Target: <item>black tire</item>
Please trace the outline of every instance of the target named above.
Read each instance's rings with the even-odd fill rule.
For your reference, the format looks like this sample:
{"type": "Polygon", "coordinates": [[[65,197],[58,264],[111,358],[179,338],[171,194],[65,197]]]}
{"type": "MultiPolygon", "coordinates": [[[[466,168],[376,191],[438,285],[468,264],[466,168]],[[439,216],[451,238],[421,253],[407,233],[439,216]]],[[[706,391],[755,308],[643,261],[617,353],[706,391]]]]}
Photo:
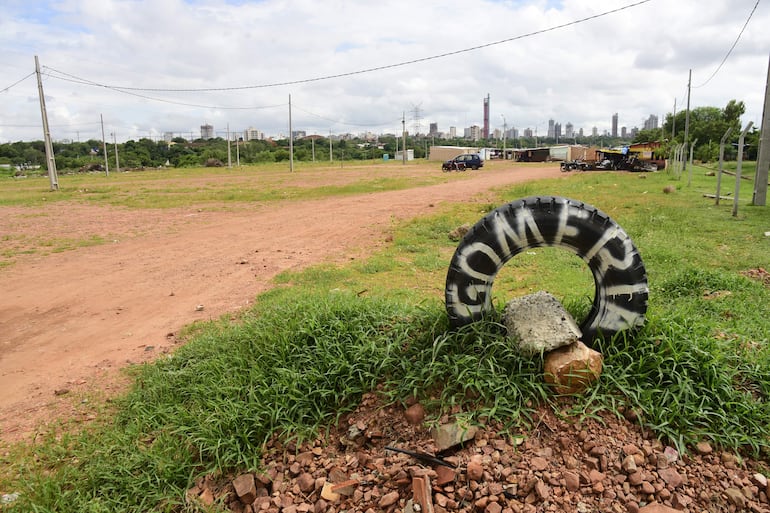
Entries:
{"type": "Polygon", "coordinates": [[[579,256],[587,263],[594,277],[595,295],[590,313],[580,325],[583,342],[590,344],[597,336],[611,336],[622,330],[637,328],[643,325],[647,308],[648,288],[646,272],[638,251],[624,230],[608,216],[594,207],[576,200],[552,196],[524,198],[499,207],[484,217],[467,233],[458,246],[451,261],[447,275],[445,293],[447,311],[451,327],[456,328],[479,320],[492,309],[491,290],[496,275],[506,262],[526,249],[547,246],[563,248],[579,256]]]}

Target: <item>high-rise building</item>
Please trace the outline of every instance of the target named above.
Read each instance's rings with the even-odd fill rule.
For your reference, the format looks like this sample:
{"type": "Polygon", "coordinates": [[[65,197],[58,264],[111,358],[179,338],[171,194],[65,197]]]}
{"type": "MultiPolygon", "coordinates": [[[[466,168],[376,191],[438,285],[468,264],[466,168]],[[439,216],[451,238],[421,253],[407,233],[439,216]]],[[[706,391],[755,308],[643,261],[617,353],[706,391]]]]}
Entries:
{"type": "Polygon", "coordinates": [[[569,138],[573,138],[574,136],[574,127],[572,123],[568,122],[565,126],[565,137],[569,138]]]}
{"type": "Polygon", "coordinates": [[[457,136],[457,130],[455,126],[450,126],[449,131],[449,137],[452,138],[456,138],[457,136]]]}
{"type": "Polygon", "coordinates": [[[598,135],[598,128],[595,126],[593,126],[592,129],[592,137],[597,137],[598,135]]]}
{"type": "Polygon", "coordinates": [[[480,140],[482,133],[482,128],[477,125],[472,125],[472,126],[464,129],[464,137],[471,140],[476,141],[480,140]]]}
{"type": "Polygon", "coordinates": [[[523,130],[523,137],[528,138],[532,138],[533,136],[533,131],[531,128],[527,128],[523,130]]]}
{"type": "Polygon", "coordinates": [[[612,117],[611,134],[612,137],[618,137],[618,113],[614,113],[612,117]]]}
{"type": "Polygon", "coordinates": [[[554,138],[558,140],[561,136],[561,124],[559,123],[555,123],[554,128],[554,138]]]}
{"type": "Polygon", "coordinates": [[[547,137],[550,138],[554,138],[556,137],[555,132],[555,122],[553,119],[549,119],[548,122],[548,128],[547,137]]]}
{"type": "Polygon", "coordinates": [[[644,122],[643,128],[646,130],[650,130],[657,129],[658,127],[658,116],[651,114],[644,122]]]}
{"type": "Polygon", "coordinates": [[[264,134],[260,130],[250,127],[244,131],[244,137],[245,141],[260,140],[264,139],[264,134]]]}
{"type": "Polygon", "coordinates": [[[429,131],[428,135],[430,136],[434,136],[438,135],[438,123],[432,121],[429,125],[429,131]]]}
{"type": "Polygon", "coordinates": [[[483,111],[483,131],[481,135],[485,139],[489,139],[489,118],[490,98],[489,93],[484,100],[483,111]]]}
{"type": "Polygon", "coordinates": [[[622,127],[621,128],[621,138],[626,139],[628,135],[627,128],[628,127],[624,126],[622,127]]]}
{"type": "Polygon", "coordinates": [[[212,139],[214,136],[214,129],[212,125],[208,124],[205,124],[200,126],[201,139],[206,140],[212,139]]]}

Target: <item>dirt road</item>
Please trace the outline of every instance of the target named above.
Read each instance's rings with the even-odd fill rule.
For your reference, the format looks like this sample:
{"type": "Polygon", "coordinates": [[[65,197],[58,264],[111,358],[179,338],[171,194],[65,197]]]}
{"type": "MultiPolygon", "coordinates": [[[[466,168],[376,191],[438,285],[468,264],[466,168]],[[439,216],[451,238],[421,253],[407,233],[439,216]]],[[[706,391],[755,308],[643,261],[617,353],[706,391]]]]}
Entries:
{"type": "MultiPolygon", "coordinates": [[[[116,386],[119,367],[151,359],[174,346],[173,334],[195,320],[215,318],[247,306],[257,294],[269,288],[273,276],[287,269],[299,269],[318,262],[363,257],[384,243],[384,234],[394,219],[403,220],[425,214],[442,203],[472,200],[490,189],[528,180],[561,176],[558,166],[538,167],[490,166],[461,181],[448,179],[446,183],[404,190],[256,206],[252,210],[232,212],[201,211],[197,209],[135,210],[56,203],[39,210],[0,206],[0,235],[21,230],[29,237],[99,234],[111,242],[43,256],[30,256],[0,272],[0,440],[11,441],[30,436],[45,423],[63,416],[78,416],[77,392],[98,388],[110,393],[116,386]]],[[[295,179],[308,180],[300,172],[295,179]]]]}

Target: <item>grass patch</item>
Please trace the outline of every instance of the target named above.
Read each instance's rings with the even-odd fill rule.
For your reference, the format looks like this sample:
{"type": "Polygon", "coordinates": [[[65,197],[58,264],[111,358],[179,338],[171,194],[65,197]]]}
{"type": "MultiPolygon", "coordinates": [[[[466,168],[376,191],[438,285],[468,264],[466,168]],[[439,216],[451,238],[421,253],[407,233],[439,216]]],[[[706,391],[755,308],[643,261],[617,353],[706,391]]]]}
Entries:
{"type": "MultiPolygon", "coordinates": [[[[524,196],[555,194],[581,199],[608,213],[630,234],[644,260],[651,284],[648,322],[637,334],[597,342],[605,358],[603,376],[587,394],[570,399],[571,414],[584,416],[632,407],[645,427],[682,448],[700,439],[766,459],[770,453],[770,326],[767,316],[770,288],[739,273],[766,265],[770,242],[765,235],[770,217],[767,207],[743,207],[738,218],[731,217],[731,206],[716,206],[701,193],[712,191],[716,179],[696,174],[692,185],[664,195],[663,186],[682,183],[668,174],[580,173],[567,180],[542,181],[501,190],[497,203],[448,205],[431,217],[393,227],[393,242],[368,259],[343,265],[323,264],[298,273],[283,273],[276,287],[260,297],[254,308],[237,319],[198,324],[188,330],[190,341],[172,355],[134,369],[136,384],[115,406],[114,418],[89,427],[88,433],[62,431],[35,445],[10,448],[0,480],[0,490],[21,493],[7,511],[183,511],[184,491],[199,475],[258,468],[263,443],[275,434],[300,440],[312,437],[356,405],[362,394],[380,385],[391,402],[417,396],[425,402],[433,419],[458,407],[473,420],[493,419],[513,428],[525,423],[536,407],[553,401],[542,376],[542,359],[522,358],[510,345],[495,317],[450,333],[442,303],[446,267],[457,244],[448,239],[448,231],[464,223],[474,223],[493,207],[524,196]]],[[[585,314],[586,272],[570,254],[550,249],[519,255],[506,265],[493,289],[498,309],[512,296],[543,289],[563,294],[567,308],[578,318],[585,314]]]]}
{"type": "Polygon", "coordinates": [[[85,204],[119,206],[134,208],[176,208],[193,206],[211,208],[246,208],[250,203],[313,199],[378,191],[399,190],[412,187],[463,179],[459,174],[438,173],[434,162],[416,162],[406,166],[395,163],[345,167],[306,163],[290,172],[287,164],[270,164],[229,168],[149,169],[141,171],[112,173],[108,176],[102,173],[87,173],[62,176],[59,181],[59,191],[50,191],[50,183],[47,177],[10,178],[0,179],[0,206],[38,206],[52,202],[76,202],[85,204]],[[305,175],[304,185],[297,185],[297,175],[305,175]],[[415,169],[426,171],[417,178],[413,177],[415,169]]]}

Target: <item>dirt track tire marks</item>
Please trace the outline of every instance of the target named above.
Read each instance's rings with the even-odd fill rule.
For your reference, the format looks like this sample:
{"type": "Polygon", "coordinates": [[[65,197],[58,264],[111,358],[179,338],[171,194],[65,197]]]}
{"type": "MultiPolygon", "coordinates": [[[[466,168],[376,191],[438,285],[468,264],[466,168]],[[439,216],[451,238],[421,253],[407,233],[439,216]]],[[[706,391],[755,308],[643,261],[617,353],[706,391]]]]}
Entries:
{"type": "Polygon", "coordinates": [[[580,326],[584,342],[590,343],[598,336],[611,336],[620,331],[639,327],[643,325],[647,308],[648,290],[647,276],[641,257],[627,233],[607,215],[593,206],[571,199],[554,196],[537,196],[521,199],[499,207],[480,220],[465,236],[456,249],[447,273],[445,295],[450,325],[454,328],[480,320],[488,312],[492,310],[491,291],[496,275],[505,263],[518,254],[530,248],[543,247],[557,247],[566,249],[579,256],[587,263],[594,277],[595,294],[591,310],[580,326]]]}

